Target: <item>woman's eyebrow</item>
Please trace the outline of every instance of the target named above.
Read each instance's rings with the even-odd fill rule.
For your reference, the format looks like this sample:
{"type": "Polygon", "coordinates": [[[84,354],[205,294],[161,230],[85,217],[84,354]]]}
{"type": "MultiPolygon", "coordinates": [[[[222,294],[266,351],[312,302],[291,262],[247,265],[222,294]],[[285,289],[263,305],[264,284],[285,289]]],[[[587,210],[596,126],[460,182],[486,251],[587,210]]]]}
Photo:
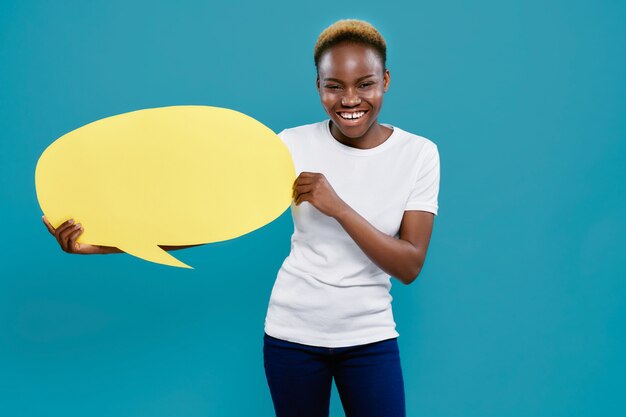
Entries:
{"type": "MultiPolygon", "coordinates": [[[[334,81],[339,83],[343,83],[344,82],[340,80],[335,78],[328,77],[323,79],[325,80],[323,81],[334,81]]],[[[364,79],[376,75],[374,74],[368,74],[370,75],[363,76],[359,78],[356,80],[357,82],[364,79]]]]}

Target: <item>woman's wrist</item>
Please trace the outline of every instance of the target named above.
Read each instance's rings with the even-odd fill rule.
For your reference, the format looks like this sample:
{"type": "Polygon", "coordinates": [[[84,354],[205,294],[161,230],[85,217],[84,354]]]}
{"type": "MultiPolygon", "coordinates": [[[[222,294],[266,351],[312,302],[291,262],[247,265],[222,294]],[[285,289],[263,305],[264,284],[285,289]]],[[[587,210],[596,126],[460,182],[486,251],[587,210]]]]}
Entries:
{"type": "Polygon", "coordinates": [[[352,209],[349,205],[342,200],[335,212],[333,216],[337,221],[341,223],[341,221],[346,217],[344,216],[349,216],[350,212],[352,209]]]}
{"type": "Polygon", "coordinates": [[[114,247],[98,245],[98,250],[97,254],[104,254],[121,253],[122,251],[116,247],[114,247]]]}

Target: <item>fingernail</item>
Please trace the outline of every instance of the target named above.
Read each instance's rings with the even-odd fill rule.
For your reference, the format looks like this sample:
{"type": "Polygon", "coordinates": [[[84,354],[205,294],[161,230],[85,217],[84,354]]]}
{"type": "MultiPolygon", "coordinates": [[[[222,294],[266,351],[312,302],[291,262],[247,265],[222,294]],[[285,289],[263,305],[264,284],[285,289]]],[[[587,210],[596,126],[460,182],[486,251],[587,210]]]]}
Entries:
{"type": "Polygon", "coordinates": [[[79,222],[78,225],[77,223],[75,227],[77,228],[81,228],[82,229],[81,225],[79,222]]]}
{"type": "Polygon", "coordinates": [[[73,219],[70,219],[69,222],[69,224],[73,224],[74,223],[73,219]]]}

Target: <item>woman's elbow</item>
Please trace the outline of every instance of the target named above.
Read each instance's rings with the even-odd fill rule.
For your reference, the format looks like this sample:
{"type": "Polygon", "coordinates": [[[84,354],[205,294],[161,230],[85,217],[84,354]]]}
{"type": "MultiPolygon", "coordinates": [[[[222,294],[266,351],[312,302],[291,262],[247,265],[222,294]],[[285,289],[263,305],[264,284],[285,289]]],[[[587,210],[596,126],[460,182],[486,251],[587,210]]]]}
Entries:
{"type": "Polygon", "coordinates": [[[400,277],[400,280],[406,285],[408,285],[415,281],[421,272],[422,266],[421,264],[420,264],[413,268],[402,277],[400,277]]]}

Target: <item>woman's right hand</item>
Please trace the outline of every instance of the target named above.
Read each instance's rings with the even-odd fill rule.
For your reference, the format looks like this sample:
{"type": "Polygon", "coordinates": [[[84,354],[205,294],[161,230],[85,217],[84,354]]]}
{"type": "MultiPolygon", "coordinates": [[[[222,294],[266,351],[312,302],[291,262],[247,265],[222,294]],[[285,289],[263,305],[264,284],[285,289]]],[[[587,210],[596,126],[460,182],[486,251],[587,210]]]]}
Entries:
{"type": "Polygon", "coordinates": [[[55,229],[43,215],[42,217],[43,221],[49,231],[57,240],[63,251],[73,254],[99,254],[106,253],[103,246],[85,244],[76,242],[76,240],[84,230],[80,223],[74,224],[73,219],[69,219],[60,225],[55,229]]]}

